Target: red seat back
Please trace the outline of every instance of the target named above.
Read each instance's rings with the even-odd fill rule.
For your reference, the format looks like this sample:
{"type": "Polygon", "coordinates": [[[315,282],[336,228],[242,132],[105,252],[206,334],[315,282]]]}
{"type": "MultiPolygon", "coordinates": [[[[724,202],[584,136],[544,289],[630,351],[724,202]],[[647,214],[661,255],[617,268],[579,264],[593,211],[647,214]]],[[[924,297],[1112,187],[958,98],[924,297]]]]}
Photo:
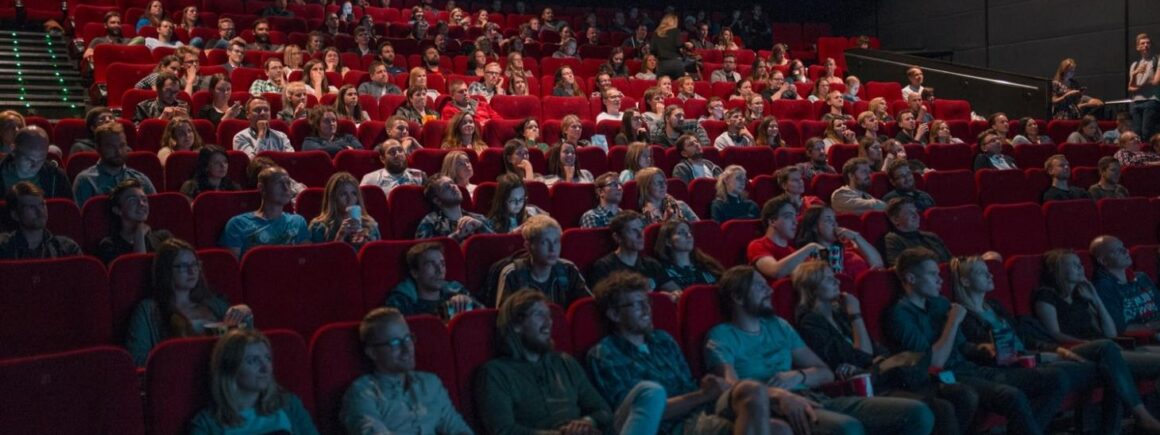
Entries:
{"type": "Polygon", "coordinates": [[[328,154],[324,151],[313,151],[289,152],[274,152],[268,151],[260,153],[260,155],[269,157],[286,170],[293,179],[311,187],[324,187],[335,170],[333,162],[328,154]]]}
{"type": "Polygon", "coordinates": [[[371,150],[343,150],[335,155],[333,162],[335,167],[335,171],[343,171],[351,173],[356,179],[360,180],[367,174],[383,168],[378,152],[371,150]]]}
{"type": "Polygon", "coordinates": [[[984,207],[993,204],[1008,204],[1024,202],[1038,202],[1038,193],[1031,190],[1027,184],[1023,171],[1017,170],[1004,170],[982,169],[975,172],[975,178],[980,205],[984,207]]]}
{"type": "Polygon", "coordinates": [[[5,284],[0,292],[0,342],[5,343],[0,349],[0,358],[6,358],[52,352],[109,343],[112,337],[111,309],[105,267],[93,257],[69,257],[44,260],[0,261],[0,276],[5,276],[5,284]]]}
{"type": "Polygon", "coordinates": [[[423,195],[423,187],[414,185],[403,185],[392,189],[387,199],[389,208],[392,214],[390,222],[382,225],[390,225],[392,237],[399,239],[410,239],[414,237],[420,221],[431,211],[430,207],[423,195]]]}
{"type": "Polygon", "coordinates": [[[561,257],[572,261],[583,272],[587,272],[592,263],[615,249],[615,245],[610,230],[606,228],[598,228],[588,229],[574,228],[564,231],[561,242],[561,257]]]}
{"type": "Polygon", "coordinates": [[[1098,210],[1095,202],[1088,199],[1065,201],[1051,201],[1043,204],[1041,208],[1051,248],[1087,249],[1091,241],[1100,234],[1100,224],[1098,210]]]}
{"type": "Polygon", "coordinates": [[[974,156],[971,151],[970,147],[962,144],[931,144],[926,146],[926,157],[925,161],[929,167],[938,170],[951,170],[968,169],[972,168],[974,156]]]}
{"type": "Polygon", "coordinates": [[[773,149],[765,147],[729,147],[721,152],[724,165],[739,165],[745,168],[747,176],[751,178],[761,175],[772,175],[776,168],[773,149]]]}
{"type": "Polygon", "coordinates": [[[1015,315],[1027,315],[1032,313],[1032,294],[1040,285],[1042,265],[1042,255],[1017,255],[1006,259],[1004,266],[1009,281],[1014,311],[1015,315]]]}
{"type": "Polygon", "coordinates": [[[1127,188],[1131,195],[1136,196],[1155,197],[1160,195],[1160,186],[1157,186],[1157,180],[1160,180],[1160,167],[1154,166],[1135,166],[1124,168],[1121,183],[1127,188]]]}
{"type": "Polygon", "coordinates": [[[939,206],[958,206],[976,203],[974,174],[968,170],[949,170],[947,171],[936,171],[928,173],[923,177],[926,191],[931,195],[939,206]]]}
{"type": "Polygon", "coordinates": [[[683,344],[683,348],[686,360],[694,377],[698,378],[705,372],[703,353],[706,335],[711,328],[722,322],[717,290],[714,286],[699,285],[685,289],[678,302],[677,307],[680,329],[679,341],[683,344]]]}
{"type": "Polygon", "coordinates": [[[999,204],[987,206],[984,212],[984,217],[987,223],[992,248],[1005,256],[1014,255],[1029,255],[1042,253],[1050,247],[1039,205],[1031,203],[1021,203],[1019,204],[999,204]]]}
{"type": "Polygon", "coordinates": [[[219,238],[229,219],[243,213],[256,210],[261,202],[261,197],[258,191],[253,190],[245,191],[221,192],[204,192],[195,199],[192,205],[195,227],[195,245],[199,248],[217,247],[219,238]]]}
{"type": "Polygon", "coordinates": [[[260,246],[247,251],[242,260],[242,279],[247,304],[253,309],[257,326],[264,328],[290,328],[305,336],[310,335],[319,327],[330,322],[359,319],[364,312],[356,253],[349,244],[335,242],[322,244],[294,246],[260,246]]]}
{"type": "Polygon", "coordinates": [[[944,207],[933,207],[925,211],[923,215],[923,225],[925,229],[938,234],[952,254],[961,255],[981,254],[991,249],[988,238],[979,236],[986,233],[982,210],[975,204],[944,207]]]}
{"type": "Polygon", "coordinates": [[[720,226],[724,237],[722,256],[717,259],[726,267],[747,264],[746,250],[750,242],[761,236],[762,226],[760,219],[739,219],[726,222],[720,226]]]}
{"type": "Polygon", "coordinates": [[[1156,207],[1144,198],[1127,198],[1125,199],[1102,199],[1097,202],[1101,232],[1105,234],[1111,234],[1120,238],[1125,245],[1131,246],[1157,243],[1157,212],[1156,207]]]}
{"type": "Polygon", "coordinates": [[[881,319],[885,311],[894,300],[895,293],[898,289],[898,281],[893,270],[884,270],[880,269],[867,271],[856,278],[855,283],[857,295],[861,301],[865,324],[868,331],[875,340],[881,341],[884,336],[881,324],[881,319]]]}
{"type": "Polygon", "coordinates": [[[367,307],[384,306],[391,291],[396,285],[408,276],[405,257],[408,249],[421,242],[431,241],[442,245],[446,267],[446,280],[466,283],[464,257],[457,243],[447,238],[424,240],[393,240],[372,242],[364,246],[358,254],[361,279],[363,304],[367,307]]]}

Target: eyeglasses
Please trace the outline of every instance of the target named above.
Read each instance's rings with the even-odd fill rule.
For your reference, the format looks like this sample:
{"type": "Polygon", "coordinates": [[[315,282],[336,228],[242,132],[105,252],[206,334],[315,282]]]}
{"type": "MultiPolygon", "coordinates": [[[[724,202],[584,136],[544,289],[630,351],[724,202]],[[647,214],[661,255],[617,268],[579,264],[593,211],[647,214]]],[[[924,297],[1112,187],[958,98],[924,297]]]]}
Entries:
{"type": "Polygon", "coordinates": [[[393,338],[389,340],[380,342],[370,343],[367,345],[371,347],[388,346],[392,350],[397,350],[407,344],[412,344],[416,342],[416,339],[411,333],[404,336],[393,338]]]}
{"type": "Polygon", "coordinates": [[[622,187],[621,183],[617,182],[611,182],[598,186],[601,188],[608,188],[614,190],[622,188],[622,187]]]}

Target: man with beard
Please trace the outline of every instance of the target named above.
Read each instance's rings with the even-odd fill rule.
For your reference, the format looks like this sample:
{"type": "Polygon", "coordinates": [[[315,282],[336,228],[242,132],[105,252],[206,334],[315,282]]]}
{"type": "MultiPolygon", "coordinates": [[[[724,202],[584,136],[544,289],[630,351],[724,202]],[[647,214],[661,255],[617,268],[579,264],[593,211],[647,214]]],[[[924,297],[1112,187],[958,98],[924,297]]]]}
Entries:
{"type": "Polygon", "coordinates": [[[218,18],[217,27],[219,34],[217,39],[210,40],[206,45],[206,50],[215,49],[227,49],[233,40],[240,39],[237,37],[235,24],[231,18],[227,17],[218,18]]]}
{"type": "Polygon", "coordinates": [[[597,285],[614,272],[626,270],[640,274],[648,278],[649,289],[668,292],[674,301],[679,297],[681,288],[669,277],[659,262],[651,257],[645,255],[644,229],[645,225],[644,215],[632,210],[623,210],[608,224],[613,238],[617,245],[617,249],[594,262],[590,268],[588,282],[597,285]]]}
{"type": "Polygon", "coordinates": [[[711,74],[710,81],[714,83],[721,82],[735,83],[740,81],[742,77],[740,73],[736,71],[736,56],[732,53],[726,53],[723,58],[722,68],[718,69],[711,74]]]}
{"type": "Polygon", "coordinates": [[[755,140],[752,134],[748,130],[745,124],[745,116],[741,108],[733,108],[726,113],[725,118],[727,125],[727,129],[718,136],[714,142],[714,147],[719,150],[735,146],[752,146],[755,140]]]}
{"type": "Polygon", "coordinates": [[[383,40],[378,47],[379,53],[378,60],[386,66],[389,74],[394,75],[406,72],[405,68],[395,65],[396,54],[392,43],[388,40],[383,40]]]}
{"type": "Polygon", "coordinates": [[[711,50],[716,49],[716,44],[712,39],[710,35],[710,27],[708,23],[703,22],[698,25],[697,33],[694,40],[692,37],[689,42],[691,42],[695,49],[711,50]]]}
{"type": "Polygon", "coordinates": [[[282,93],[283,88],[286,84],[286,78],[283,63],[278,57],[271,57],[266,59],[264,66],[267,78],[266,80],[254,80],[251,85],[249,90],[252,95],[257,96],[266,93],[282,93]]]}
{"type": "Polygon", "coordinates": [[[675,147],[679,138],[686,134],[694,135],[698,142],[702,144],[706,144],[711,143],[708,137],[707,131],[696,122],[691,120],[686,121],[684,108],[679,105],[673,104],[666,107],[664,111],[664,115],[658,128],[652,129],[650,143],[657,144],[668,147],[675,147]]]}
{"type": "MultiPolygon", "coordinates": [[[[467,84],[460,80],[456,80],[451,82],[448,88],[452,98],[450,102],[445,105],[441,113],[442,119],[450,119],[460,112],[465,111],[472,114],[476,123],[482,127],[492,119],[504,119],[486,102],[482,102],[469,97],[467,84]]],[[[494,65],[497,70],[499,65],[494,65]]]]}
{"type": "Polygon", "coordinates": [[[495,95],[504,95],[502,69],[498,62],[489,62],[485,67],[483,80],[474,82],[468,87],[468,96],[482,96],[489,102],[495,95]]]}
{"type": "Polygon", "coordinates": [[[587,360],[595,386],[610,403],[619,404],[615,412],[614,422],[631,422],[633,429],[642,429],[647,422],[648,433],[719,433],[728,431],[731,425],[733,434],[769,434],[777,425],[778,432],[787,432],[789,428],[784,421],[771,422],[768,417],[769,402],[762,384],[752,381],[743,381],[731,386],[720,376],[708,373],[698,382],[694,379],[677,342],[664,330],[654,330],[647,278],[631,272],[617,272],[600,284],[595,291],[596,310],[612,332],[588,351],[587,360]]]}
{"type": "Polygon", "coordinates": [[[883,201],[875,198],[867,192],[871,185],[871,172],[869,159],[859,157],[848,160],[843,166],[842,173],[847,183],[831,194],[831,205],[836,213],[849,213],[860,214],[872,211],[883,211],[886,205],[883,201]]]}
{"type": "Polygon", "coordinates": [[[423,67],[431,74],[440,74],[440,52],[435,46],[429,46],[424,50],[423,57],[423,67]]]}
{"type": "Polygon", "coordinates": [[[888,204],[890,200],[897,197],[904,197],[912,200],[919,213],[936,205],[932,196],[925,192],[917,189],[915,186],[915,179],[909,163],[906,159],[893,160],[886,168],[886,173],[895,189],[885,194],[882,200],[888,204]]]}
{"type": "Polygon", "coordinates": [[[620,211],[619,205],[623,195],[623,189],[616,173],[608,172],[596,178],[594,184],[599,202],[597,207],[587,211],[580,217],[581,228],[600,228],[607,227],[609,223],[620,211]]]}
{"type": "Polygon", "coordinates": [[[514,260],[501,269],[498,282],[496,300],[501,305],[506,298],[520,289],[534,289],[546,295],[551,302],[566,308],[574,301],[591,294],[580,271],[575,264],[568,260],[560,258],[562,228],[554,219],[546,215],[536,215],[528,218],[521,227],[521,231],[527,256],[514,260]]]}
{"type": "Polygon", "coordinates": [[[818,356],[806,346],[796,331],[783,319],[776,316],[772,304],[772,289],[760,272],[750,266],[737,266],[725,272],[719,283],[719,297],[722,313],[728,321],[713,328],[708,332],[705,347],[706,367],[732,385],[745,379],[766,383],[771,409],[775,415],[786,419],[795,433],[804,434],[815,432],[838,434],[860,434],[864,433],[906,435],[930,434],[935,419],[929,408],[920,402],[907,399],[851,396],[831,398],[808,390],[834,380],[834,374],[818,356]]]}
{"type": "Polygon", "coordinates": [[[373,372],[359,377],[353,382],[344,395],[340,419],[347,432],[352,434],[371,433],[423,433],[457,435],[473,433],[470,428],[456,410],[439,377],[432,373],[415,370],[415,341],[402,312],[394,308],[380,307],[369,312],[359,325],[359,337],[363,347],[363,352],[373,363],[373,372]]]}
{"type": "Polygon", "coordinates": [[[98,37],[91,40],[83,55],[84,60],[91,62],[95,46],[107,44],[125,44],[127,41],[122,37],[121,18],[121,13],[114,11],[110,11],[105,14],[104,19],[106,35],[98,37]]]}
{"type": "Polygon", "coordinates": [[[36,126],[29,126],[17,130],[14,140],[15,144],[12,151],[0,161],[0,191],[5,192],[19,182],[29,182],[35,184],[44,191],[44,195],[50,198],[72,198],[71,185],[64,171],[53,161],[47,159],[49,151],[49,141],[46,131],[36,126]]]}
{"type": "Polygon", "coordinates": [[[384,196],[388,197],[392,189],[401,185],[422,185],[427,175],[420,169],[408,168],[406,148],[396,139],[388,139],[379,146],[380,159],[384,164],[384,168],[367,174],[361,179],[361,185],[370,185],[377,186],[383,190],[384,196]]]}
{"type": "Polygon", "coordinates": [[[542,431],[565,434],[585,434],[612,433],[612,414],[607,404],[590,382],[580,364],[568,354],[553,350],[552,333],[553,321],[548,299],[542,292],[525,288],[508,297],[499,307],[496,325],[499,357],[488,362],[478,370],[474,386],[475,402],[487,433],[530,433],[542,431]]]}
{"type": "Polygon", "coordinates": [[[1066,157],[1062,154],[1056,154],[1048,158],[1045,163],[1045,168],[1048,176],[1051,177],[1052,183],[1042,195],[1042,202],[1061,200],[1086,199],[1091,199],[1090,194],[1084,189],[1070,185],[1069,181],[1071,173],[1070,165],[1066,157]]]}
{"type": "Polygon", "coordinates": [[[43,259],[82,255],[79,245],[68,237],[54,235],[46,229],[48,217],[44,197],[44,191],[32,183],[23,181],[17,183],[7,190],[5,198],[10,219],[15,222],[17,228],[12,232],[0,234],[0,259],[10,260],[21,259],[43,259]]]}
{"type": "Polygon", "coordinates": [[[247,45],[247,49],[252,50],[281,52],[284,46],[272,43],[270,37],[270,23],[265,19],[261,18],[254,21],[253,26],[253,34],[254,42],[247,45]]]}
{"type": "Polygon", "coordinates": [[[123,126],[117,122],[110,122],[99,126],[94,131],[93,135],[96,140],[96,148],[101,159],[94,165],[82,171],[75,177],[73,185],[74,196],[78,207],[82,207],[88,199],[94,196],[106,194],[122,181],[130,178],[140,181],[146,194],[155,194],[156,190],[150,179],[144,174],[127,166],[125,162],[131,147],[127,144],[123,126]]]}
{"type": "Polygon", "coordinates": [[[156,119],[169,120],[175,116],[189,116],[189,109],[187,103],[176,98],[181,91],[180,78],[168,72],[161,72],[154,84],[156,98],[138,103],[135,109],[134,123],[140,124],[144,119],[156,119]]]}
{"type": "Polygon", "coordinates": [[[419,224],[416,232],[415,239],[423,239],[446,236],[460,243],[470,236],[479,233],[495,233],[487,218],[479,214],[468,212],[462,209],[463,194],[451,178],[443,176],[428,178],[424,185],[424,197],[434,210],[425,216],[419,224]]]}
{"type": "Polygon", "coordinates": [[[807,160],[796,165],[802,172],[802,178],[808,183],[814,175],[823,173],[836,174],[837,170],[833,166],[828,163],[824,140],[818,137],[811,137],[805,141],[805,148],[807,160]]]}
{"type": "Polygon", "coordinates": [[[257,187],[262,199],[259,207],[256,211],[248,212],[235,216],[228,221],[219,241],[219,245],[227,249],[240,259],[248,249],[259,246],[270,245],[291,245],[309,243],[310,234],[306,220],[302,216],[284,211],[285,207],[294,199],[290,176],[283,168],[275,166],[264,169],[259,173],[257,187]]]}
{"type": "Polygon", "coordinates": [[[712,161],[705,159],[702,150],[702,145],[694,135],[684,133],[676,142],[676,147],[679,151],[682,160],[675,165],[671,175],[683,181],[688,185],[695,179],[702,178],[716,178],[722,173],[722,169],[712,161]]]}

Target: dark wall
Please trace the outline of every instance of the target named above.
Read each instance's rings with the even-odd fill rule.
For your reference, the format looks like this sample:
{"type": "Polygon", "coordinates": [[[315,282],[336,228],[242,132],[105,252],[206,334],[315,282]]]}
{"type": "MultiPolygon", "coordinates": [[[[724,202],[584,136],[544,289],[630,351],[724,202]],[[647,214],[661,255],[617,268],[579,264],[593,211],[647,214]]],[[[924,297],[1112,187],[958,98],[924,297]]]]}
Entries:
{"type": "Polygon", "coordinates": [[[1076,79],[1089,88],[1089,93],[1107,100],[1124,98],[1126,94],[1127,67],[1137,56],[1134,47],[1135,34],[1143,31],[1153,35],[1155,48],[1160,41],[1160,2],[1151,0],[927,0],[919,2],[911,0],[876,0],[876,13],[850,16],[847,20],[852,28],[876,29],[885,49],[902,50],[953,51],[953,62],[1049,78],[1063,58],[1072,57],[1078,62],[1076,79]]]}

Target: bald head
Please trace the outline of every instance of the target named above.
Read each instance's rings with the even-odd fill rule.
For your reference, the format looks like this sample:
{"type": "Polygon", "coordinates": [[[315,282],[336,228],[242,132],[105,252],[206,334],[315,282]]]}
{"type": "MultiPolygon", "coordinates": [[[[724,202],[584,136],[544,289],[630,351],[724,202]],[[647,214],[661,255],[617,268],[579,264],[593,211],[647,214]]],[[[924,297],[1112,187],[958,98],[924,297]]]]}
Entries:
{"type": "Polygon", "coordinates": [[[35,125],[31,125],[18,130],[14,140],[18,149],[24,148],[30,150],[43,149],[47,150],[49,143],[48,135],[45,130],[35,125]]]}
{"type": "Polygon", "coordinates": [[[1132,265],[1131,256],[1121,240],[1116,237],[1109,235],[1102,235],[1095,238],[1089,246],[1089,251],[1096,263],[1100,266],[1110,271],[1117,272],[1122,271],[1132,265]]]}

